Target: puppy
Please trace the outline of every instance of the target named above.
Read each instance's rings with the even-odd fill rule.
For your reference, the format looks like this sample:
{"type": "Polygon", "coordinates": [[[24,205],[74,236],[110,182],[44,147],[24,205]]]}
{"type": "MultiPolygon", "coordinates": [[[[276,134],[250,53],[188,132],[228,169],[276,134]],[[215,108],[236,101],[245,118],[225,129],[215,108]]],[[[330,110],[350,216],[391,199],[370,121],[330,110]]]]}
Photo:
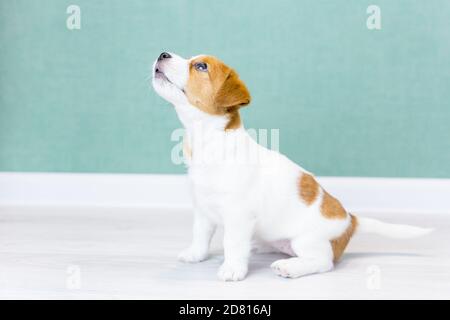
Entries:
{"type": "Polygon", "coordinates": [[[174,106],[180,120],[185,128],[184,148],[194,205],[193,241],[191,245],[178,256],[181,261],[193,263],[207,259],[210,241],[217,226],[224,226],[224,261],[218,272],[219,278],[226,281],[235,281],[244,279],[248,271],[248,261],[253,245],[282,252],[292,257],[275,261],[271,266],[276,274],[283,277],[295,278],[310,274],[330,271],[343,253],[354,232],[370,232],[392,237],[405,238],[423,235],[431,230],[410,226],[388,224],[372,219],[358,217],[347,212],[339,201],[320,186],[313,175],[277,152],[258,145],[245,130],[240,117],[239,109],[249,104],[251,100],[247,87],[235,71],[213,56],[202,55],[186,59],[172,53],[163,52],[154,63],[152,84],[156,92],[174,106]]]}

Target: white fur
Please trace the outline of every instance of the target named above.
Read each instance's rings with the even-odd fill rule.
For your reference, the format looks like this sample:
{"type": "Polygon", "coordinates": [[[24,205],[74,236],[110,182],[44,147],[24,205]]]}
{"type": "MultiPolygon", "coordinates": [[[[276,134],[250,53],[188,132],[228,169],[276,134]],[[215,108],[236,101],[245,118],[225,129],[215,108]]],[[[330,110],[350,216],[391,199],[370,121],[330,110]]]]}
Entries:
{"type": "MultiPolygon", "coordinates": [[[[233,130],[224,130],[228,120],[225,116],[216,116],[205,113],[188,102],[183,90],[188,79],[188,65],[189,61],[171,53],[172,57],[158,64],[158,68],[163,71],[169,81],[153,77],[153,86],[157,93],[174,105],[179,118],[186,129],[188,146],[192,149],[192,155],[188,163],[188,174],[191,185],[195,209],[192,244],[179,255],[179,259],[186,262],[198,262],[207,258],[209,243],[217,226],[224,226],[224,261],[218,272],[219,279],[236,281],[245,278],[248,270],[248,261],[252,247],[252,241],[267,246],[273,244],[276,248],[280,242],[286,241],[290,249],[282,251],[295,254],[292,258],[275,261],[272,266],[275,273],[284,277],[297,277],[309,274],[330,271],[333,267],[333,255],[330,240],[340,236],[349,227],[350,215],[345,219],[327,219],[320,212],[323,190],[312,205],[308,206],[299,198],[298,180],[304,169],[277,152],[262,147],[253,140],[243,127],[233,130]]],[[[373,227],[371,231],[380,231],[382,227],[373,227]]]]}
{"type": "Polygon", "coordinates": [[[359,217],[358,220],[358,232],[367,233],[372,233],[392,238],[405,239],[417,237],[425,235],[433,231],[433,229],[427,228],[422,228],[413,226],[398,224],[391,224],[380,221],[375,219],[359,217]]]}

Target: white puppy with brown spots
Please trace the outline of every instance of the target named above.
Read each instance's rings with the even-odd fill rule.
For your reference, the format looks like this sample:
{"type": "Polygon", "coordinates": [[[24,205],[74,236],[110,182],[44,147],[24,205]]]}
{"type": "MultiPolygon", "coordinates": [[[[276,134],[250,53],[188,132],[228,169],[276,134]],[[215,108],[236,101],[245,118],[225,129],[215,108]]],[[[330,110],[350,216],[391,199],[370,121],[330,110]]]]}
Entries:
{"type": "Polygon", "coordinates": [[[321,188],[312,175],[283,155],[258,145],[245,130],[239,117],[239,108],[250,103],[250,95],[245,85],[235,71],[214,57],[204,55],[184,59],[172,53],[163,52],[155,62],[153,69],[153,87],[160,96],[172,103],[186,131],[184,146],[195,209],[192,244],[178,256],[184,262],[199,262],[207,258],[210,241],[217,226],[224,226],[224,261],[218,272],[220,280],[243,280],[248,270],[248,262],[253,243],[286,253],[292,257],[275,261],[272,265],[274,272],[280,276],[294,278],[310,274],[329,271],[340,257],[354,232],[371,232],[392,237],[405,238],[419,236],[427,233],[431,230],[410,226],[389,224],[366,218],[357,218],[346,211],[338,200],[321,188]]]}

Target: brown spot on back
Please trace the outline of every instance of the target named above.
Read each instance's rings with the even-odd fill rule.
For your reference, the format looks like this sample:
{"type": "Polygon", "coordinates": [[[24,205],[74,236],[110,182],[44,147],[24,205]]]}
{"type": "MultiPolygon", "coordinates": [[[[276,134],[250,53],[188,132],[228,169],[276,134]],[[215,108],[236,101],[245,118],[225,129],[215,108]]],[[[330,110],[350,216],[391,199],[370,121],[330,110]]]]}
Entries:
{"type": "Polygon", "coordinates": [[[343,234],[337,238],[330,241],[332,248],[335,262],[339,260],[343,253],[347,245],[355,231],[357,227],[358,222],[356,217],[350,214],[351,220],[351,222],[343,234]]]}
{"type": "Polygon", "coordinates": [[[185,90],[186,95],[190,103],[205,112],[214,115],[220,115],[227,116],[229,120],[225,128],[226,130],[239,128],[241,124],[239,113],[239,108],[250,103],[250,95],[248,89],[235,71],[216,58],[211,56],[201,56],[190,61],[189,70],[189,78],[185,90]],[[208,71],[204,72],[196,70],[194,65],[199,62],[207,63],[208,71]]]}
{"type": "Polygon", "coordinates": [[[191,159],[192,157],[192,151],[186,137],[184,137],[183,142],[183,154],[186,159],[191,159]]]}
{"type": "Polygon", "coordinates": [[[331,219],[344,219],[347,217],[347,213],[339,201],[324,190],[323,191],[323,196],[322,203],[320,209],[321,212],[324,217],[331,219]]]}
{"type": "Polygon", "coordinates": [[[300,195],[302,199],[307,205],[311,205],[316,199],[318,195],[319,191],[319,185],[315,179],[314,178],[314,177],[309,174],[305,173],[303,173],[300,178],[299,185],[299,189],[300,195]]]}

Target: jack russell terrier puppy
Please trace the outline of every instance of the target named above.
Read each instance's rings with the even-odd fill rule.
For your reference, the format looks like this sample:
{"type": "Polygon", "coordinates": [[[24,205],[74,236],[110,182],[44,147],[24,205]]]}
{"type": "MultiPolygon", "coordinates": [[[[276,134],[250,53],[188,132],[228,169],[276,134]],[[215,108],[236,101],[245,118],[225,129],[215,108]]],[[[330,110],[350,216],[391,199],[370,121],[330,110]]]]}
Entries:
{"type": "Polygon", "coordinates": [[[210,241],[217,226],[224,226],[224,261],[218,272],[219,278],[226,281],[235,281],[244,279],[248,271],[248,260],[255,243],[260,248],[277,250],[292,257],[273,262],[271,266],[276,274],[283,277],[295,278],[310,274],[330,271],[341,256],[355,231],[376,233],[385,236],[400,238],[416,237],[428,233],[430,229],[384,223],[373,219],[358,217],[347,212],[339,201],[320,186],[313,175],[279,153],[265,148],[255,142],[244,128],[239,113],[240,108],[249,104],[251,99],[248,89],[235,71],[213,56],[202,55],[187,59],[164,51],[153,64],[153,87],[159,95],[173,105],[186,131],[184,139],[184,155],[186,159],[194,206],[193,240],[191,245],[178,256],[181,261],[193,263],[207,259],[210,241]]]}

